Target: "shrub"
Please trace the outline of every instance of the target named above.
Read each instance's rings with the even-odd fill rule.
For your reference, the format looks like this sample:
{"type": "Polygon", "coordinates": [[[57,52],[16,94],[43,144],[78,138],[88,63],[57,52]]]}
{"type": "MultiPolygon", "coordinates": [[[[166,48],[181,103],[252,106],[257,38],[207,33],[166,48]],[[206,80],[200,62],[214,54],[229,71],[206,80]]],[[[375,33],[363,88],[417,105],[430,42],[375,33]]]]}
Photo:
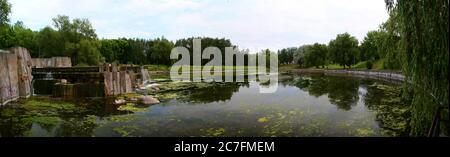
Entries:
{"type": "Polygon", "coordinates": [[[373,64],[372,61],[367,61],[366,64],[367,69],[372,69],[373,68],[373,64]]]}

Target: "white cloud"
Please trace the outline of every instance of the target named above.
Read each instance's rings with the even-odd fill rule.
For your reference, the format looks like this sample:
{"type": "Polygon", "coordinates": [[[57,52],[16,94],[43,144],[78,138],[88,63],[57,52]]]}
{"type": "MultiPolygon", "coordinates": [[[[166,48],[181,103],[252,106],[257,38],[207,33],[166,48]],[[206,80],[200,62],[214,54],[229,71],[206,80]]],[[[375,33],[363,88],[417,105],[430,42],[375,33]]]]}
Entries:
{"type": "Polygon", "coordinates": [[[13,21],[21,20],[28,26],[36,30],[52,24],[51,19],[60,13],[72,17],[89,18],[96,29],[99,36],[107,38],[128,37],[155,38],[164,36],[172,40],[194,36],[205,36],[230,38],[233,42],[243,48],[249,48],[254,51],[266,48],[275,50],[281,48],[317,42],[326,43],[339,33],[348,32],[361,40],[367,31],[377,29],[379,25],[388,18],[383,0],[262,0],[192,0],[188,1],[182,0],[93,0],[9,0],[13,5],[13,12],[12,17],[13,21]]]}

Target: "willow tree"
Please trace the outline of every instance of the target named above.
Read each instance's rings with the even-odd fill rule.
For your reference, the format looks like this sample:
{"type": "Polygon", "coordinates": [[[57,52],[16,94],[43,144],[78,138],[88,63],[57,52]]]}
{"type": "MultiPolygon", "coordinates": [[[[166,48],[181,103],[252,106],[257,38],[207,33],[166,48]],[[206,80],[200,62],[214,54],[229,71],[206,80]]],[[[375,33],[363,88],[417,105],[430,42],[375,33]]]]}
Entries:
{"type": "Polygon", "coordinates": [[[6,0],[0,0],[0,26],[6,24],[7,24],[8,21],[9,23],[9,15],[11,12],[11,4],[6,0]]]}
{"type": "Polygon", "coordinates": [[[342,34],[338,34],[335,40],[330,41],[328,48],[329,48],[329,59],[333,62],[342,66],[347,67],[345,66],[350,67],[355,64],[357,63],[359,54],[359,46],[358,48],[359,43],[356,37],[352,36],[348,33],[344,33],[342,34]]]}
{"type": "Polygon", "coordinates": [[[430,127],[434,115],[439,106],[448,107],[449,83],[448,77],[449,71],[449,5],[449,0],[386,0],[388,11],[397,11],[397,17],[401,39],[401,47],[403,70],[409,83],[405,88],[406,89],[405,96],[411,100],[411,127],[412,125],[411,135],[416,136],[423,136],[430,127]]]}

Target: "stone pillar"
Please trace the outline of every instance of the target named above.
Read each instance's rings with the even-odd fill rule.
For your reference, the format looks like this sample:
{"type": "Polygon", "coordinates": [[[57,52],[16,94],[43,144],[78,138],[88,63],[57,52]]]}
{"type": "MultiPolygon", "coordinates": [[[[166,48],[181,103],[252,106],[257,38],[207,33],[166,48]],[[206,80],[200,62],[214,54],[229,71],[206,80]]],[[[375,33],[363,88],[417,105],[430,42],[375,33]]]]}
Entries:
{"type": "Polygon", "coordinates": [[[114,90],[113,95],[119,95],[121,94],[120,83],[120,77],[119,68],[117,64],[112,64],[112,76],[113,92],[114,90]]]}
{"type": "Polygon", "coordinates": [[[130,76],[127,72],[125,75],[125,93],[129,93],[133,92],[132,83],[132,81],[130,76]]]}
{"type": "Polygon", "coordinates": [[[126,90],[126,86],[125,79],[126,71],[121,71],[119,72],[120,80],[120,93],[123,94],[124,94],[126,90]]]}
{"type": "Polygon", "coordinates": [[[104,67],[104,71],[105,69],[104,73],[105,95],[108,96],[113,96],[114,94],[114,89],[112,77],[112,72],[111,72],[112,70],[110,65],[109,64],[105,64],[104,67]]]}
{"type": "Polygon", "coordinates": [[[132,92],[132,83],[131,78],[127,71],[121,71],[120,74],[120,84],[121,94],[130,93],[132,92]]]}
{"type": "Polygon", "coordinates": [[[151,78],[150,77],[148,70],[144,68],[141,68],[142,79],[141,77],[142,81],[142,83],[143,83],[151,78]]]}

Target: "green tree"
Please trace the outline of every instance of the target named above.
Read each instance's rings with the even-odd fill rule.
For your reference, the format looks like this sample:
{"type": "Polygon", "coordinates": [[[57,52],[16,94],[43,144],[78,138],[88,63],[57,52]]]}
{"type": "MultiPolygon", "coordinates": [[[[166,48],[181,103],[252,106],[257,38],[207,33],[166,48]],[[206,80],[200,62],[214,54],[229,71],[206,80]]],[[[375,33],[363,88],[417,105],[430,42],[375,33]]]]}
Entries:
{"type": "Polygon", "coordinates": [[[0,25],[0,49],[3,48],[9,48],[15,45],[15,37],[14,30],[10,25],[6,24],[4,25],[0,25]]]}
{"type": "Polygon", "coordinates": [[[309,66],[313,66],[319,68],[320,66],[324,67],[326,65],[327,61],[327,56],[328,50],[327,46],[323,44],[316,43],[313,45],[309,46],[308,50],[306,52],[305,57],[306,65],[309,66]]]}
{"type": "MultiPolygon", "coordinates": [[[[225,64],[225,48],[227,47],[231,47],[236,48],[236,46],[232,44],[230,40],[222,38],[223,39],[216,38],[204,37],[200,37],[194,38],[196,37],[193,37],[185,39],[180,39],[175,42],[175,47],[181,46],[185,47],[190,51],[191,57],[193,57],[193,40],[196,39],[201,39],[201,44],[202,50],[201,50],[203,53],[203,50],[209,47],[216,47],[220,49],[222,53],[222,63],[225,64]]],[[[202,60],[202,64],[205,64],[210,61],[208,60],[202,60]]],[[[191,58],[191,63],[193,63],[193,59],[191,58]]]]}
{"type": "Polygon", "coordinates": [[[101,46],[100,49],[101,54],[104,56],[105,60],[105,61],[110,63],[116,61],[115,41],[113,40],[111,40],[103,39],[99,41],[101,46]]]}
{"type": "Polygon", "coordinates": [[[290,64],[294,62],[294,54],[297,50],[299,48],[293,47],[291,48],[287,48],[279,50],[278,53],[279,64],[290,64]]]}
{"type": "Polygon", "coordinates": [[[9,15],[11,12],[11,4],[7,1],[9,0],[0,0],[0,26],[6,25],[9,21],[9,15]]]}
{"type": "MultiPolygon", "coordinates": [[[[380,59],[380,53],[384,52],[379,48],[379,42],[383,32],[379,31],[369,31],[366,36],[362,42],[360,48],[360,60],[363,61],[371,61],[375,60],[380,59]]],[[[384,57],[384,55],[381,55],[382,56],[384,57]]]]}
{"type": "Polygon", "coordinates": [[[379,38],[380,38],[378,42],[379,54],[384,60],[383,68],[386,69],[401,69],[402,65],[401,58],[402,49],[400,44],[401,44],[400,40],[401,40],[400,34],[398,26],[397,13],[397,11],[394,11],[390,13],[390,18],[384,23],[382,25],[380,29],[380,34],[379,38]]]}
{"type": "Polygon", "coordinates": [[[84,63],[90,65],[96,65],[105,61],[104,58],[99,51],[100,43],[96,41],[92,40],[83,39],[77,44],[76,44],[74,48],[79,52],[77,57],[79,64],[83,64],[84,63]]]}
{"type": "Polygon", "coordinates": [[[34,57],[38,57],[38,51],[39,51],[37,39],[38,33],[31,30],[23,25],[23,22],[20,21],[15,24],[14,24],[13,28],[15,37],[15,42],[14,40],[15,46],[20,46],[25,48],[29,51],[31,56],[34,57]]]}
{"type": "Polygon", "coordinates": [[[173,43],[168,40],[164,38],[158,38],[158,39],[151,41],[149,45],[149,50],[147,51],[148,63],[151,64],[171,65],[172,61],[170,59],[171,50],[173,49],[174,45],[173,43]]]}
{"type": "Polygon", "coordinates": [[[384,23],[381,26],[379,30],[373,31],[368,32],[366,36],[361,44],[360,49],[361,51],[360,56],[360,60],[365,61],[371,61],[367,63],[369,63],[375,60],[379,59],[383,59],[383,69],[401,69],[402,64],[401,63],[400,50],[401,52],[400,45],[400,39],[398,27],[398,23],[396,19],[396,12],[394,11],[390,13],[391,17],[384,23]]]}
{"type": "Polygon", "coordinates": [[[329,44],[329,57],[331,61],[340,65],[346,67],[346,66],[351,67],[351,65],[356,64],[358,61],[359,52],[358,41],[356,38],[347,33],[343,33],[345,34],[341,34],[337,35],[336,39],[331,41],[329,44]]]}
{"type": "Polygon", "coordinates": [[[294,52],[293,57],[294,62],[302,67],[305,66],[305,53],[309,50],[307,49],[311,46],[307,45],[302,45],[304,46],[301,46],[294,52]]]}
{"type": "Polygon", "coordinates": [[[38,57],[43,57],[64,56],[64,53],[63,55],[65,45],[62,41],[62,38],[60,33],[50,27],[45,27],[44,29],[40,30],[37,36],[38,48],[38,57]]]}
{"type": "Polygon", "coordinates": [[[7,0],[0,0],[0,48],[7,48],[11,47],[14,43],[14,34],[13,29],[9,26],[8,21],[9,23],[9,15],[11,11],[11,6],[8,2],[7,0]]]}
{"type": "Polygon", "coordinates": [[[84,64],[95,65],[103,61],[99,50],[100,46],[97,42],[97,36],[93,28],[91,23],[86,19],[75,19],[71,21],[69,17],[67,16],[58,15],[57,17],[53,19],[55,30],[51,27],[47,27],[41,30],[38,35],[37,38],[39,44],[38,47],[38,56],[41,56],[42,51],[44,57],[63,56],[71,57],[72,61],[75,65],[80,64],[84,64]]]}

